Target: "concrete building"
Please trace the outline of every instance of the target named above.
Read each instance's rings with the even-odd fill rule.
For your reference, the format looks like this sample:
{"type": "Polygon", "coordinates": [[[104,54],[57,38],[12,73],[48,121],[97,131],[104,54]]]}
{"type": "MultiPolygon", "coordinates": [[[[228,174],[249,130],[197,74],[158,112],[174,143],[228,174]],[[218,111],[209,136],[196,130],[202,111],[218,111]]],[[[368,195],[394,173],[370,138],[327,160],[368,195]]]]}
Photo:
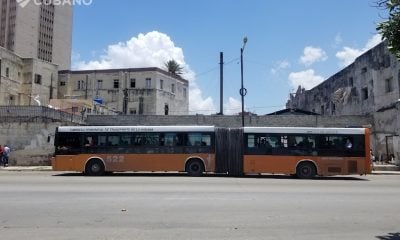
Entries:
{"type": "Polygon", "coordinates": [[[23,58],[1,47],[0,48],[0,105],[10,105],[35,106],[42,105],[47,106],[51,98],[56,98],[57,90],[57,83],[58,69],[56,65],[49,63],[45,61],[31,58],[23,58]]]}
{"type": "MultiPolygon", "coordinates": [[[[60,71],[59,76],[58,97],[65,99],[87,99],[92,100],[112,111],[123,114],[134,115],[184,115],[188,114],[188,104],[189,100],[188,81],[176,75],[171,74],[158,68],[129,68],[125,69],[92,70],[76,71],[60,71]]],[[[96,108],[88,110],[91,112],[105,114],[96,108]]]]}
{"type": "Polygon", "coordinates": [[[379,159],[388,160],[393,155],[400,160],[400,61],[392,54],[388,51],[385,41],[378,45],[357,58],[354,62],[319,85],[309,90],[305,90],[300,86],[295,94],[291,94],[286,108],[295,108],[318,113],[324,116],[363,115],[368,115],[372,116],[374,120],[375,130],[372,137],[372,142],[375,154],[379,159]]]}
{"type": "Polygon", "coordinates": [[[72,22],[72,6],[68,4],[60,5],[48,4],[50,1],[37,0],[28,2],[26,6],[24,5],[26,1],[19,3],[15,0],[2,0],[0,3],[0,46],[5,48],[24,58],[29,58],[38,59],[58,65],[60,70],[65,70],[70,69],[71,63],[72,22]]]}

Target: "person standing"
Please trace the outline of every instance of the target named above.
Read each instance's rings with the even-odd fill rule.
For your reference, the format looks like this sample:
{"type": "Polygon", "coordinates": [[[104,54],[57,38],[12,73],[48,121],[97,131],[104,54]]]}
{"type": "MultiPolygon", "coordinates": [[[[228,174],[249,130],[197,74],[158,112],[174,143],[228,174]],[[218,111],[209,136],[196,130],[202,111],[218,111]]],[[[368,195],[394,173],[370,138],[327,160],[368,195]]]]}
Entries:
{"type": "Polygon", "coordinates": [[[0,147],[0,164],[3,165],[3,148],[1,144],[0,147]]]}
{"type": "Polygon", "coordinates": [[[5,145],[3,151],[3,166],[6,167],[8,166],[9,158],[11,150],[10,149],[7,145],[5,145]]]}

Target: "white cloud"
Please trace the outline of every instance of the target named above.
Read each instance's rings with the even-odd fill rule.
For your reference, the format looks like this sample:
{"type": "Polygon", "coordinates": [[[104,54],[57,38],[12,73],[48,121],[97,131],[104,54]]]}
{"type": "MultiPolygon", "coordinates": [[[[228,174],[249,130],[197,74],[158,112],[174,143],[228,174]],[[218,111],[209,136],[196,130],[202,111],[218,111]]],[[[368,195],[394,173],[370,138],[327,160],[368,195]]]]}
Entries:
{"type": "Polygon", "coordinates": [[[190,88],[189,91],[189,109],[190,113],[199,113],[206,114],[215,113],[215,106],[212,97],[204,97],[202,92],[196,83],[195,74],[186,63],[184,57],[183,50],[175,45],[169,36],[163,33],[157,31],[153,31],[145,34],[140,34],[136,37],[132,37],[131,39],[125,42],[120,42],[116,44],[109,45],[102,55],[96,60],[92,60],[87,62],[83,61],[79,61],[79,54],[75,54],[78,58],[74,59],[73,68],[78,70],[99,69],[122,68],[156,67],[164,69],[165,62],[172,59],[178,62],[184,69],[183,77],[189,81],[190,88]]]}
{"type": "Polygon", "coordinates": [[[225,103],[224,106],[224,114],[229,115],[237,115],[240,111],[241,113],[241,101],[236,99],[232,97],[229,97],[228,103],[225,103]]]}
{"type": "Polygon", "coordinates": [[[278,61],[271,70],[271,73],[275,75],[276,74],[280,71],[284,69],[289,68],[291,65],[289,61],[285,60],[281,61],[278,61]]]}
{"type": "Polygon", "coordinates": [[[344,67],[347,66],[353,62],[356,58],[364,53],[370,49],[374,47],[382,41],[381,39],[381,35],[379,34],[375,34],[372,38],[368,40],[364,47],[365,48],[359,49],[349,47],[345,47],[340,51],[336,53],[336,57],[340,60],[339,65],[340,67],[344,67]]]}
{"type": "Polygon", "coordinates": [[[289,82],[292,88],[297,89],[299,85],[300,85],[306,89],[310,89],[316,86],[322,82],[324,81],[324,77],[316,75],[315,76],[315,71],[312,69],[308,69],[308,70],[297,72],[290,73],[288,79],[289,77],[289,82]]]}
{"type": "Polygon", "coordinates": [[[304,55],[300,57],[300,62],[306,66],[309,66],[316,62],[320,61],[324,61],[328,59],[326,52],[324,51],[320,48],[316,48],[311,46],[307,46],[306,48],[305,46],[303,53],[304,55]]]}

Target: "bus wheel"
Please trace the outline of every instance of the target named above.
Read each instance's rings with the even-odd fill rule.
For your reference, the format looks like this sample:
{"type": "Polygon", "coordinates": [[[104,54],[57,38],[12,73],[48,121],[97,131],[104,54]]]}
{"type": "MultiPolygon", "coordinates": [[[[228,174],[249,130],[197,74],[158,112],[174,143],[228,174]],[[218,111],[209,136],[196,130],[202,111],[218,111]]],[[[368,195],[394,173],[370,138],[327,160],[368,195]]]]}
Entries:
{"type": "Polygon", "coordinates": [[[303,162],[299,164],[296,169],[296,174],[298,178],[303,179],[310,179],[314,177],[315,177],[316,173],[316,169],[313,163],[309,162],[303,162]]]}
{"type": "Polygon", "coordinates": [[[203,161],[196,159],[198,160],[189,160],[186,165],[186,167],[185,169],[188,174],[188,175],[193,176],[201,176],[203,174],[204,170],[204,166],[202,162],[203,161]]]}
{"type": "Polygon", "coordinates": [[[104,175],[105,171],[105,167],[102,161],[98,159],[92,159],[86,164],[85,169],[85,174],[89,176],[100,176],[104,175]]]}

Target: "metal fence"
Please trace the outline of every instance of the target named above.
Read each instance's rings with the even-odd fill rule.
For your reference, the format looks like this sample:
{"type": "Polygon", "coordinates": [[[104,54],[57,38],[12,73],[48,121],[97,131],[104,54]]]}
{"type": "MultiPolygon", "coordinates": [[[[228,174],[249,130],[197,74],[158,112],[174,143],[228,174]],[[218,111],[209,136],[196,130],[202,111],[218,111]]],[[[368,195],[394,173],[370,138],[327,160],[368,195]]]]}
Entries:
{"type": "Polygon", "coordinates": [[[27,120],[35,120],[39,119],[57,121],[69,122],[81,124],[86,124],[86,116],[74,114],[42,106],[0,106],[0,121],[27,120]]]}

